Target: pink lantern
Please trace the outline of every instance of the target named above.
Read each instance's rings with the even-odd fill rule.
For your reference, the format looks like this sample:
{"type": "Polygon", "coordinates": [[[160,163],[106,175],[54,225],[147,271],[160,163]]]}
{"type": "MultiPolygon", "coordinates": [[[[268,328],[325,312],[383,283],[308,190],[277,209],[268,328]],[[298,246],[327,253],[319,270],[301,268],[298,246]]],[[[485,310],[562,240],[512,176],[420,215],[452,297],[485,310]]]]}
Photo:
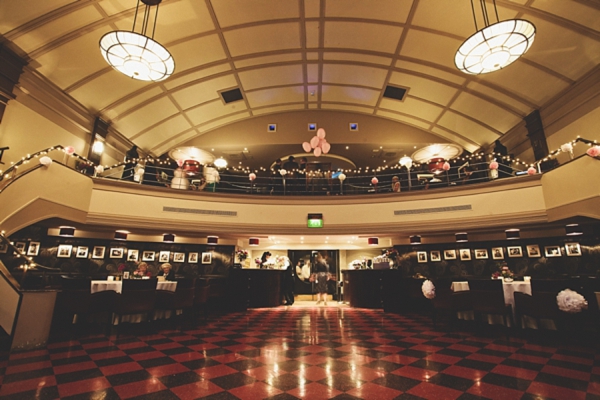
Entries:
{"type": "Polygon", "coordinates": [[[302,145],[303,150],[308,153],[309,152],[311,151],[311,144],[308,142],[303,142],[302,145]]]}
{"type": "Polygon", "coordinates": [[[594,157],[596,157],[600,155],[600,146],[592,146],[594,147],[590,147],[586,152],[589,156],[594,157]]]}
{"type": "Polygon", "coordinates": [[[320,147],[316,147],[313,152],[315,157],[319,157],[322,153],[322,151],[320,147]]]}
{"type": "Polygon", "coordinates": [[[74,154],[75,150],[73,146],[66,146],[64,149],[65,153],[69,155],[70,155],[74,154]]]}
{"type": "Polygon", "coordinates": [[[378,179],[375,177],[374,176],[371,180],[371,182],[373,185],[377,185],[378,183],[378,179]]]}
{"type": "Polygon", "coordinates": [[[489,168],[492,170],[497,170],[499,166],[498,162],[494,161],[493,161],[489,164],[489,168]]]}
{"type": "Polygon", "coordinates": [[[254,173],[250,173],[249,175],[249,179],[250,181],[254,181],[256,178],[256,174],[254,173]]]}
{"type": "Polygon", "coordinates": [[[442,167],[443,170],[445,171],[449,171],[451,167],[449,163],[447,162],[445,162],[442,167]]]}
{"type": "Polygon", "coordinates": [[[325,137],[326,133],[324,129],[323,128],[319,128],[317,131],[317,137],[321,139],[323,139],[325,137]]]}
{"type": "Polygon", "coordinates": [[[538,172],[537,171],[534,167],[529,167],[527,171],[527,174],[530,175],[534,175],[538,172]]]}
{"type": "Polygon", "coordinates": [[[327,154],[330,150],[331,149],[331,145],[328,142],[324,141],[321,146],[323,153],[327,154]]]}
{"type": "Polygon", "coordinates": [[[315,137],[311,138],[310,143],[311,148],[313,148],[313,149],[317,147],[319,143],[319,137],[317,136],[313,136],[315,137]]]}

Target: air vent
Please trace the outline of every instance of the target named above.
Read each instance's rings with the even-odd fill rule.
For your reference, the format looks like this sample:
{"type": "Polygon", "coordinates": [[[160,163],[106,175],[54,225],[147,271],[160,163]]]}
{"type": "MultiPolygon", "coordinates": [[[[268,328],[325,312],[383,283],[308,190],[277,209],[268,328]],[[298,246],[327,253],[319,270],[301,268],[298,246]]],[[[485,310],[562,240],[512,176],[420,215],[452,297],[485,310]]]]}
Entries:
{"type": "Polygon", "coordinates": [[[388,85],[385,90],[383,96],[383,97],[397,100],[402,101],[403,101],[408,90],[407,88],[397,87],[388,85]]]}
{"type": "Polygon", "coordinates": [[[220,92],[220,94],[222,97],[225,103],[228,104],[236,101],[243,100],[243,96],[240,89],[238,88],[220,92]]]}
{"type": "Polygon", "coordinates": [[[212,210],[197,209],[185,208],[175,207],[163,206],[163,211],[166,212],[184,213],[195,214],[211,215],[220,216],[237,216],[237,211],[212,210]]]}
{"type": "Polygon", "coordinates": [[[441,207],[425,208],[419,209],[397,210],[394,211],[394,215],[411,215],[432,213],[445,212],[464,211],[468,211],[472,210],[472,205],[468,204],[469,205],[462,205],[441,207]]]}

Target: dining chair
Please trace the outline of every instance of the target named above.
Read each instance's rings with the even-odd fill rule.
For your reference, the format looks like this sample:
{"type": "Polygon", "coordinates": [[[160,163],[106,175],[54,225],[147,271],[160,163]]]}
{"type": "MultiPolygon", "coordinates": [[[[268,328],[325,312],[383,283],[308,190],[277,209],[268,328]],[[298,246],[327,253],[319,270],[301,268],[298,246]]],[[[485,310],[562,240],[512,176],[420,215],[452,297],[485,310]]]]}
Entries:
{"type": "Polygon", "coordinates": [[[202,310],[204,317],[204,323],[206,323],[209,311],[208,306],[210,291],[211,286],[209,281],[201,279],[196,279],[194,287],[194,298],[192,318],[194,323],[196,322],[197,316],[198,311],[202,310]]]}
{"type": "Polygon", "coordinates": [[[445,316],[449,318],[449,323],[451,330],[458,319],[458,313],[470,311],[472,310],[471,291],[464,291],[454,292],[451,288],[453,279],[449,278],[432,278],[431,280],[435,287],[435,297],[431,300],[432,310],[432,322],[435,329],[437,325],[438,317],[445,316]]]}
{"type": "Polygon", "coordinates": [[[156,310],[172,311],[171,320],[175,320],[176,314],[180,309],[186,314],[186,310],[191,311],[194,305],[195,285],[195,278],[185,278],[176,280],[177,284],[175,292],[164,290],[157,290],[156,293],[157,296],[156,301],[156,310]]]}
{"type": "Polygon", "coordinates": [[[472,304],[476,319],[478,317],[483,321],[489,322],[484,319],[490,314],[502,316],[508,337],[508,329],[511,325],[512,315],[512,309],[511,305],[506,303],[504,295],[503,284],[502,280],[498,279],[473,279],[468,281],[471,294],[472,304]]]}
{"type": "Polygon", "coordinates": [[[155,308],[156,302],[156,296],[157,278],[150,278],[148,279],[127,279],[122,281],[122,289],[121,293],[116,295],[116,300],[113,308],[113,312],[116,316],[117,330],[123,315],[143,314],[147,322],[155,308]]]}

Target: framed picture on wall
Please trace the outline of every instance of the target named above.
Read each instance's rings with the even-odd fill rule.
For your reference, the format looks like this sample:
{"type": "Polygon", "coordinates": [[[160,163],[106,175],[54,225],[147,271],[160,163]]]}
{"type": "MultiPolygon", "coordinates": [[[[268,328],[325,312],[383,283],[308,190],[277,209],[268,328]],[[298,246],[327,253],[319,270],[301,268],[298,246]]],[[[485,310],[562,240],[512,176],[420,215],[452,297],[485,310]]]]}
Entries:
{"type": "Polygon", "coordinates": [[[105,247],[103,246],[96,246],[93,248],[92,257],[94,259],[103,259],[105,255],[105,247]]]}
{"type": "Polygon", "coordinates": [[[507,247],[507,250],[508,256],[512,258],[517,257],[522,257],[523,255],[521,246],[510,246],[512,247],[507,247]]]}
{"type": "Polygon", "coordinates": [[[470,249],[461,249],[459,250],[460,260],[463,260],[461,261],[471,260],[471,253],[470,249]]]}
{"type": "Polygon", "coordinates": [[[76,258],[87,258],[88,256],[88,247],[86,246],[78,246],[77,249],[76,254],[76,258]]]}
{"type": "Polygon", "coordinates": [[[452,260],[456,259],[457,256],[456,251],[455,249],[450,249],[448,250],[444,250],[444,259],[447,260],[452,260]]]}
{"type": "Polygon", "coordinates": [[[487,249],[475,249],[474,251],[475,255],[475,259],[488,259],[489,257],[487,249]]]}
{"type": "Polygon", "coordinates": [[[190,252],[192,253],[188,253],[188,262],[191,263],[198,263],[198,253],[196,252],[190,252]]]}
{"type": "Polygon", "coordinates": [[[528,257],[540,257],[541,255],[540,249],[538,245],[528,245],[526,246],[528,257]]]}
{"type": "Polygon", "coordinates": [[[25,253],[26,243],[24,242],[18,242],[15,244],[15,248],[21,253],[25,253]]]}
{"type": "Polygon", "coordinates": [[[110,250],[109,257],[117,259],[118,258],[123,258],[124,253],[124,249],[122,248],[111,248],[110,250]]]}
{"type": "Polygon", "coordinates": [[[173,262],[185,262],[185,253],[177,252],[174,253],[173,262]]]}
{"type": "Polygon", "coordinates": [[[558,257],[562,256],[561,251],[559,246],[545,246],[545,256],[548,257],[558,257]]]}
{"type": "Polygon", "coordinates": [[[27,255],[32,256],[36,256],[39,254],[40,246],[40,242],[30,242],[27,252],[27,255]]]}
{"type": "Polygon", "coordinates": [[[72,245],[67,245],[63,244],[58,246],[57,257],[60,258],[67,258],[71,257],[72,245]]]}
{"type": "Polygon", "coordinates": [[[212,260],[212,254],[209,252],[203,252],[202,255],[202,264],[211,264],[212,260]]]}
{"type": "Polygon", "coordinates": [[[2,254],[7,253],[8,247],[8,243],[1,243],[0,246],[0,254],[2,254]]]}
{"type": "Polygon", "coordinates": [[[142,261],[154,261],[155,257],[155,252],[153,251],[143,251],[142,256],[142,261]]]}
{"type": "Polygon", "coordinates": [[[566,243],[565,245],[566,255],[569,256],[581,256],[581,249],[579,243],[566,243]]]}
{"type": "Polygon", "coordinates": [[[504,252],[502,247],[495,247],[491,249],[492,257],[492,259],[497,260],[504,259],[504,252]]]}
{"type": "Polygon", "coordinates": [[[418,251],[417,254],[417,259],[418,263],[426,263],[427,261],[427,252],[423,251],[418,251]]]}
{"type": "Polygon", "coordinates": [[[127,256],[127,261],[130,261],[137,262],[139,258],[139,250],[135,249],[128,249],[127,256]]]}
{"type": "Polygon", "coordinates": [[[431,261],[434,262],[441,261],[441,255],[440,251],[431,251],[430,254],[431,261]]]}
{"type": "Polygon", "coordinates": [[[159,262],[164,263],[168,262],[170,257],[170,251],[160,251],[159,256],[159,262]]]}

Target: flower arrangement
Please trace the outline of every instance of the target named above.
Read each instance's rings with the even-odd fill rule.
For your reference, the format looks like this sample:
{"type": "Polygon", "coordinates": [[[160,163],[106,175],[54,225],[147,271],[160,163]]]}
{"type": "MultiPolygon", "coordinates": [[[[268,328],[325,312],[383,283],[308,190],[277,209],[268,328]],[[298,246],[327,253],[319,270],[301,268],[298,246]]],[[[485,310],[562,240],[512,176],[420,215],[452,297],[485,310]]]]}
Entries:
{"type": "Polygon", "coordinates": [[[497,271],[492,274],[492,278],[495,279],[503,278],[507,279],[512,279],[514,278],[514,274],[505,263],[500,267],[499,271],[497,271]]]}
{"type": "Polygon", "coordinates": [[[260,257],[256,257],[254,261],[257,266],[259,266],[261,263],[261,259],[260,257]]]}
{"type": "Polygon", "coordinates": [[[584,297],[580,294],[576,292],[569,289],[565,289],[558,293],[557,298],[557,302],[558,308],[562,311],[570,313],[577,313],[582,311],[582,309],[587,309],[588,304],[584,297]]]}
{"type": "Polygon", "coordinates": [[[242,249],[237,251],[236,250],[236,255],[240,261],[240,262],[244,262],[244,260],[249,256],[248,251],[242,249]]]}

